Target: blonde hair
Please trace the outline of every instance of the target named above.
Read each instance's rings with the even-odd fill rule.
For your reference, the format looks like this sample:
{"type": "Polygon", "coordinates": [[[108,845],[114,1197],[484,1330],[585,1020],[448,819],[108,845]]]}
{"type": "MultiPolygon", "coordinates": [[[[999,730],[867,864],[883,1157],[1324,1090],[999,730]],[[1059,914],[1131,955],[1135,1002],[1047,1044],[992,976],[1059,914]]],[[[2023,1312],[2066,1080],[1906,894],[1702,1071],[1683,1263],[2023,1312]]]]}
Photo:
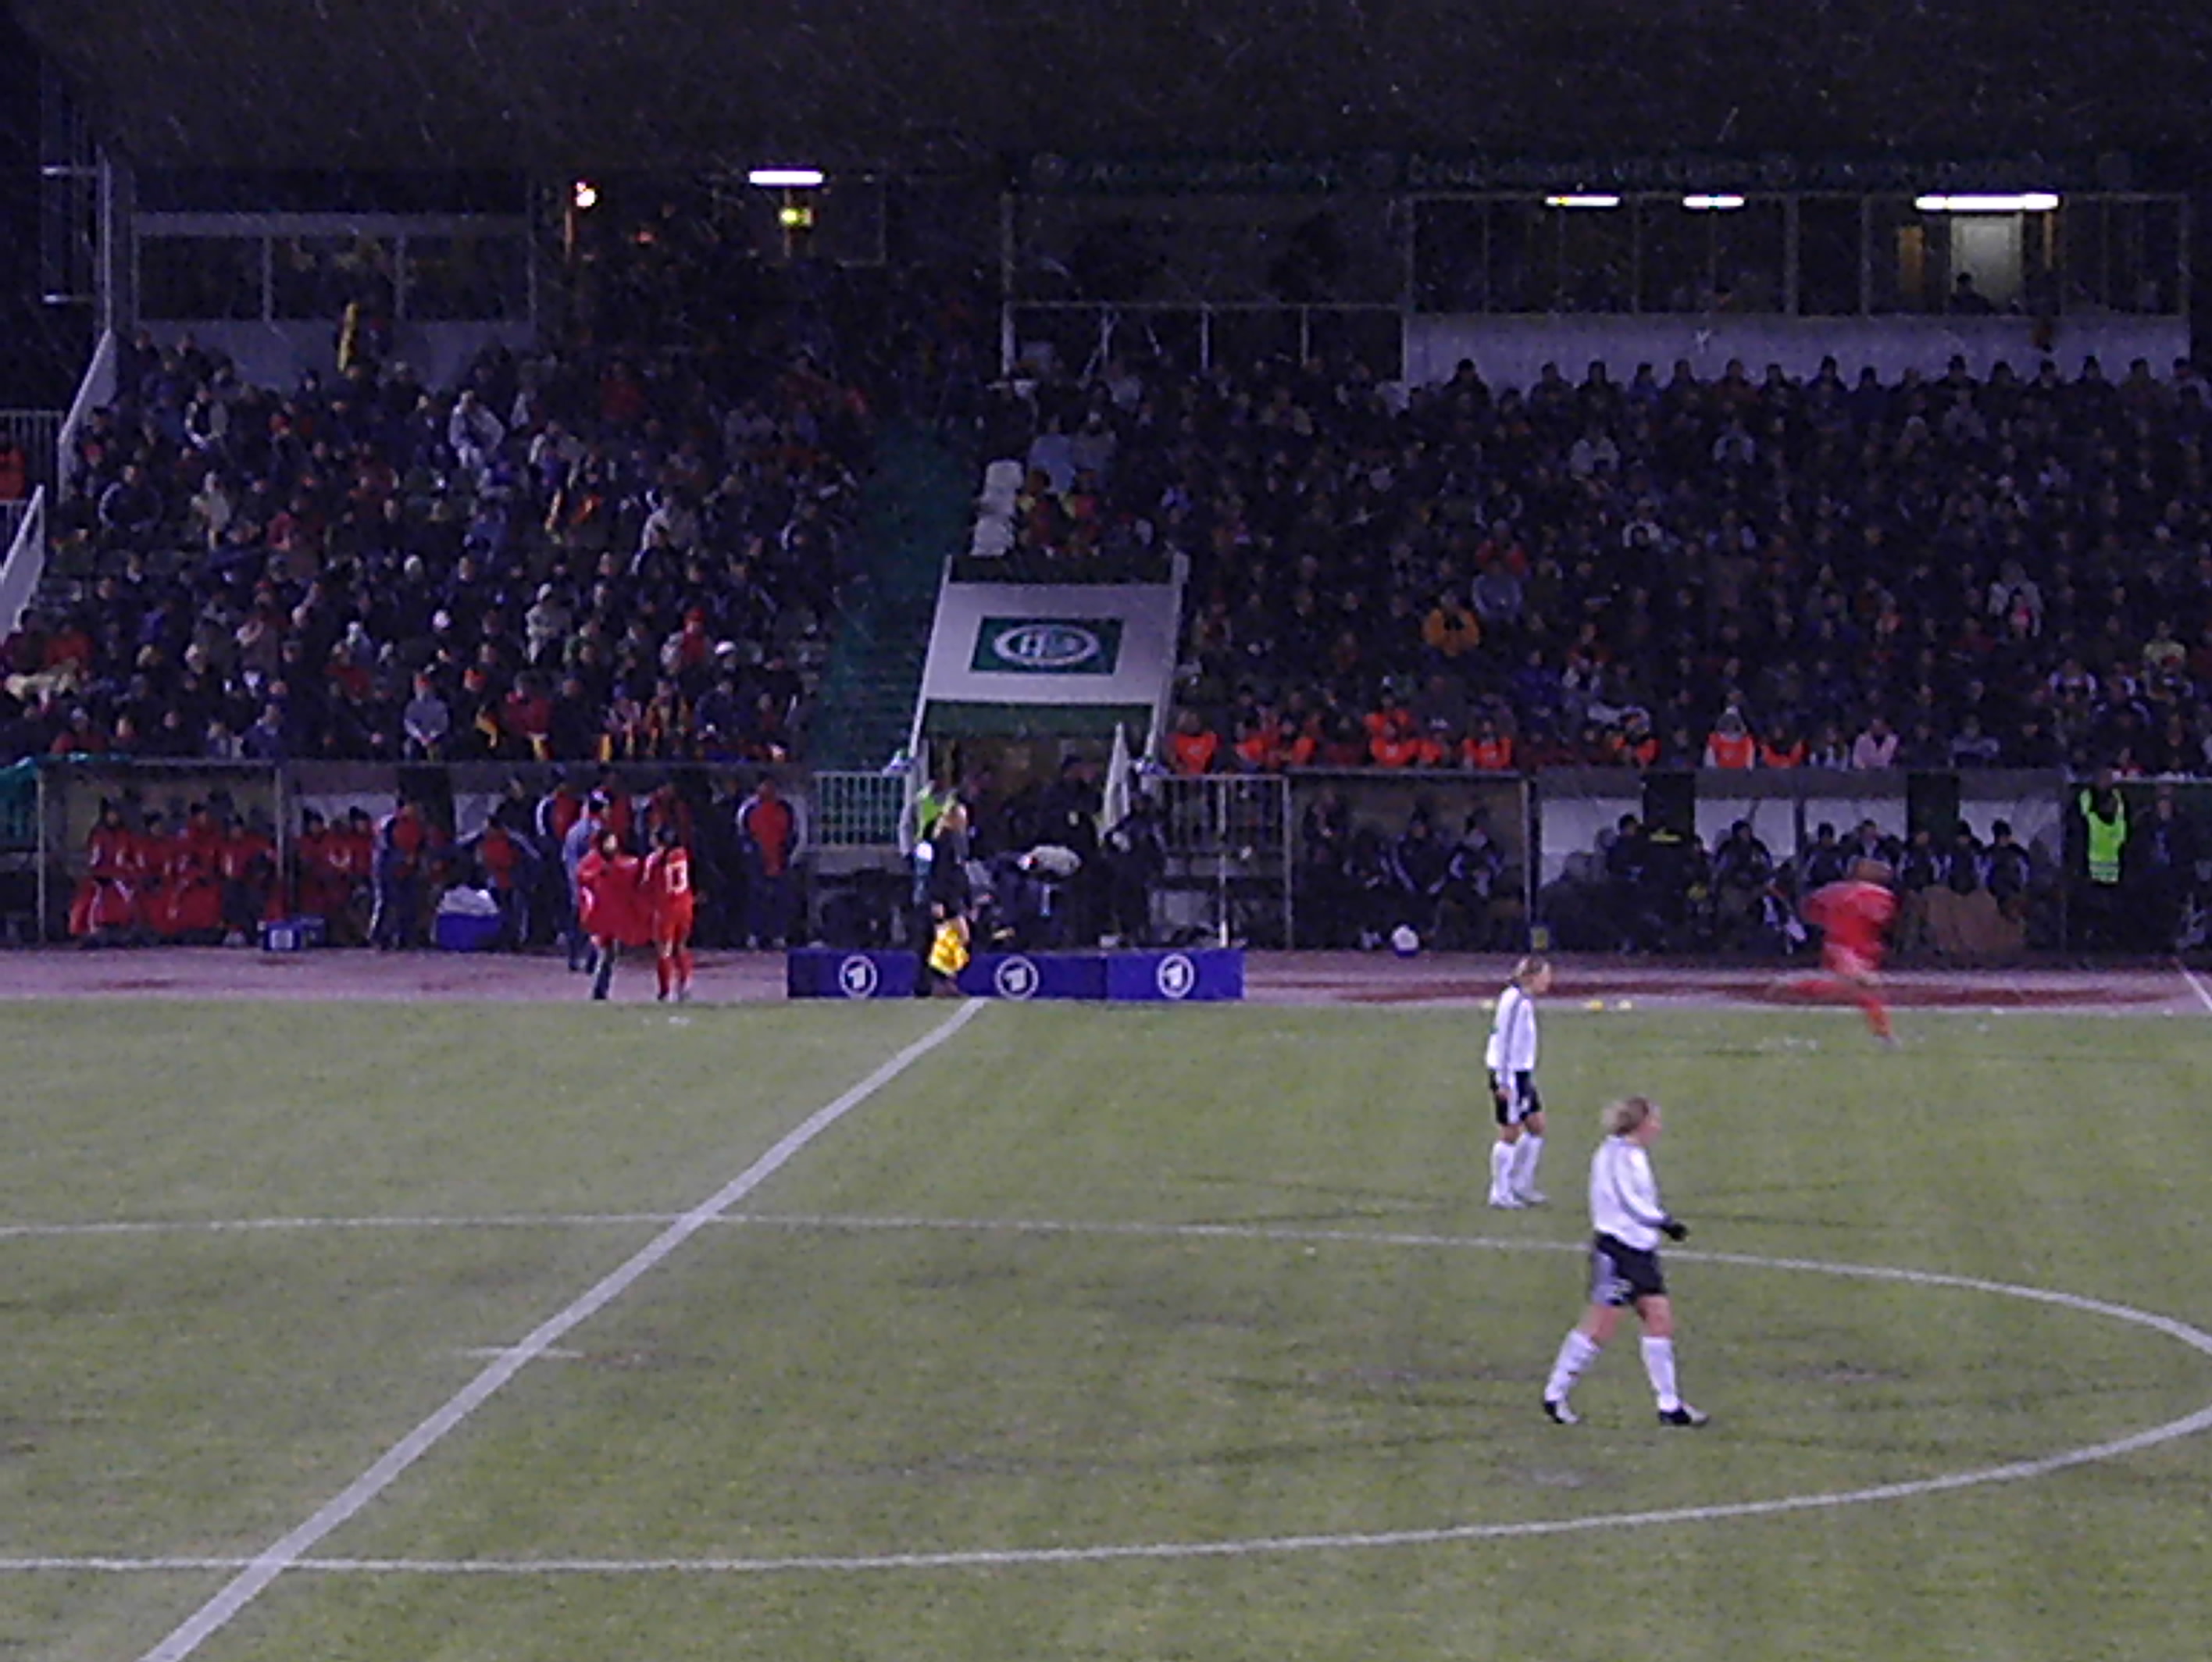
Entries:
{"type": "Polygon", "coordinates": [[[1628,1136],[1641,1127],[1649,1118],[1655,1106],[1649,1099],[1639,1095],[1632,1095],[1611,1101],[1601,1111],[1601,1131],[1607,1137],[1628,1136]]]}

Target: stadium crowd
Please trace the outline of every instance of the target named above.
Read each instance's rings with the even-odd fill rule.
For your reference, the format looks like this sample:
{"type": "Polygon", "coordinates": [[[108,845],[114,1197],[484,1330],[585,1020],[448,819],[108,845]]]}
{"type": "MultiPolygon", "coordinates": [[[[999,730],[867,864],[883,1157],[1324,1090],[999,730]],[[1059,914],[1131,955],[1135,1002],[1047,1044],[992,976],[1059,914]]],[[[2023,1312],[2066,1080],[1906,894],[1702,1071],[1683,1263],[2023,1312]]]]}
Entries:
{"type": "Polygon", "coordinates": [[[1811,378],[1640,366],[1624,380],[1594,363],[1578,382],[1550,369],[1528,390],[1492,390],[1474,364],[1402,397],[1361,368],[1281,363],[1244,376],[1114,362],[1080,379],[1039,380],[991,416],[989,451],[1023,464],[1012,525],[1017,551],[1043,565],[1182,553],[1192,567],[1182,699],[1169,760],[1183,772],[1334,766],[1521,769],[1554,766],[2113,768],[2122,776],[2212,773],[2212,541],[2204,458],[2212,404],[2192,363],[2063,376],[2054,365],[1882,380],[1827,360],[1811,378]]]}
{"type": "Polygon", "coordinates": [[[820,656],[872,434],[866,399],[798,356],[724,391],[679,357],[483,354],[458,391],[426,389],[404,365],[359,356],[332,380],[310,373],[289,391],[249,385],[188,338],[162,346],[143,333],[118,353],[117,398],[84,427],[58,520],[53,567],[63,578],[0,649],[0,760],[70,753],[226,759],[782,761],[803,744],[809,678],[820,656]]]}

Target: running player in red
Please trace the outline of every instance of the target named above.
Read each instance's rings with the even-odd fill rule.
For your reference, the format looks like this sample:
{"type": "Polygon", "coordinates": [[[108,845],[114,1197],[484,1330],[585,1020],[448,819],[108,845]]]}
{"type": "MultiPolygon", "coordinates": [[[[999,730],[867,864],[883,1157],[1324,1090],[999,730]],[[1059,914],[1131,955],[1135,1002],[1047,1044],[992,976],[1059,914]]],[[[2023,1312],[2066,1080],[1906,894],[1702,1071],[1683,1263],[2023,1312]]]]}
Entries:
{"type": "Polygon", "coordinates": [[[644,947],[653,939],[642,884],[642,862],[623,849],[619,835],[611,830],[603,830],[592,849],[583,857],[577,868],[580,922],[599,955],[592,996],[597,1001],[609,998],[612,975],[621,946],[644,947]]]}
{"type": "Polygon", "coordinates": [[[1826,976],[1793,984],[1797,988],[1822,996],[1847,998],[1859,1004],[1872,1034],[1885,1046],[1895,1045],[1887,1010],[1878,990],[1878,975],[1883,949],[1883,936],[1897,909],[1896,897],[1887,886],[1891,870],[1883,862],[1864,858],[1855,861],[1847,877],[1823,887],[1808,898],[1803,909],[1807,920],[1824,931],[1823,961],[1826,976]]]}
{"type": "Polygon", "coordinates": [[[643,881],[655,950],[659,1000],[665,1002],[673,994],[678,1003],[690,1002],[694,957],[690,947],[696,905],[689,852],[673,820],[664,820],[653,832],[654,848],[645,862],[643,881]]]}

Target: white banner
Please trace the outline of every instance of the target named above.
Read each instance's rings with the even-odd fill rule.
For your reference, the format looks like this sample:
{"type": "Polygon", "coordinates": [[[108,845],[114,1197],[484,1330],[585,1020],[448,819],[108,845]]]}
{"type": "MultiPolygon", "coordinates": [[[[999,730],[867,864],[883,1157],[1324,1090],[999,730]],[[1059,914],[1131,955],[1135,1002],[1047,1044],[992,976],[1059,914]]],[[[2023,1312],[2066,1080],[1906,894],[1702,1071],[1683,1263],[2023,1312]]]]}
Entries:
{"type": "Polygon", "coordinates": [[[1170,585],[1058,585],[951,583],[940,591],[923,684],[926,701],[1018,705],[1158,706],[1168,695],[1172,683],[1179,624],[1177,590],[1170,585]]]}

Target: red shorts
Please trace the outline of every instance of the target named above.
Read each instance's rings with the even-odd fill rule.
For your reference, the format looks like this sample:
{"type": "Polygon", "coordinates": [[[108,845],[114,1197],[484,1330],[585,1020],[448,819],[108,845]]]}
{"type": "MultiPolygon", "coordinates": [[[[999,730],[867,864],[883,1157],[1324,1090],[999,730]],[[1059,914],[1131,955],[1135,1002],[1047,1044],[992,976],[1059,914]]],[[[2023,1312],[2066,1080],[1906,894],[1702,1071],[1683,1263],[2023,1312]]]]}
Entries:
{"type": "Polygon", "coordinates": [[[656,944],[667,947],[679,947],[688,943],[694,928],[695,907],[687,902],[680,907],[656,909],[653,919],[653,934],[656,944]]]}

